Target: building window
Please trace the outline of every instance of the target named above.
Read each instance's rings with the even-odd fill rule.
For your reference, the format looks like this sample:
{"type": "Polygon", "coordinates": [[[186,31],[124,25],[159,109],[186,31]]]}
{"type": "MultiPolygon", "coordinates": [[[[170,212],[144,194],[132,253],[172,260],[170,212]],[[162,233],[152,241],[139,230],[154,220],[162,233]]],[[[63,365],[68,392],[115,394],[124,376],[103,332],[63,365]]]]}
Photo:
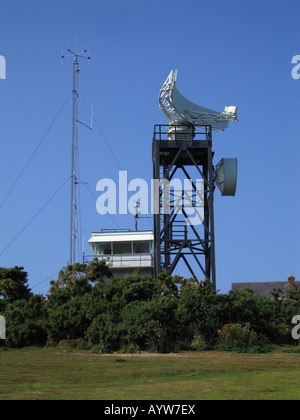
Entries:
{"type": "Polygon", "coordinates": [[[149,241],[134,241],[133,244],[133,253],[136,254],[146,254],[151,253],[151,242],[149,241]]]}
{"type": "Polygon", "coordinates": [[[152,241],[124,241],[120,242],[112,242],[94,243],[92,246],[94,255],[105,256],[103,255],[108,255],[141,254],[150,254],[152,251],[152,241]]]}
{"type": "Polygon", "coordinates": [[[94,250],[93,248],[94,255],[111,255],[112,253],[112,247],[110,242],[106,242],[108,243],[99,243],[93,244],[94,250]]]}
{"type": "Polygon", "coordinates": [[[114,242],[113,245],[113,255],[130,254],[132,254],[132,242],[114,242]]]}

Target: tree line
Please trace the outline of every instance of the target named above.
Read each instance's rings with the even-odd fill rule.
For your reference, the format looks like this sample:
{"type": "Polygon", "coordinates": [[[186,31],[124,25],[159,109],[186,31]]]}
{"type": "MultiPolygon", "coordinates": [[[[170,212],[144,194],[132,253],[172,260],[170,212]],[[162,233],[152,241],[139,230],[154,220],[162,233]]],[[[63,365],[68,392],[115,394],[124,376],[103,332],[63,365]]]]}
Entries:
{"type": "Polygon", "coordinates": [[[270,345],[296,343],[291,334],[293,326],[291,321],[294,316],[300,313],[300,290],[295,288],[284,295],[282,289],[274,290],[271,298],[259,295],[249,289],[231,290],[226,294],[215,291],[208,280],[198,281],[192,278],[187,279],[162,272],[155,278],[141,275],[138,271],[131,275],[120,277],[112,276],[106,263],[95,260],[87,264],[76,264],[62,268],[56,281],[51,281],[48,295],[33,294],[28,285],[28,276],[23,267],[0,268],[0,314],[6,319],[6,340],[0,340],[0,346],[5,347],[44,346],[70,345],[103,353],[118,351],[129,352],[145,351],[156,352],[170,352],[186,350],[208,350],[217,348],[226,350],[243,351],[267,351],[270,345]]]}

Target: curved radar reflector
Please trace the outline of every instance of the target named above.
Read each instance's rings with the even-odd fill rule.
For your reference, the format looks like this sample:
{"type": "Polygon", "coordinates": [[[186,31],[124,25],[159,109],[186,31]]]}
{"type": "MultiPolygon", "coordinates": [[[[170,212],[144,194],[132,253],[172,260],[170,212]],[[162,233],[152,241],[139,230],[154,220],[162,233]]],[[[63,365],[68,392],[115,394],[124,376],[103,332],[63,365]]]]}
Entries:
{"type": "Polygon", "coordinates": [[[234,196],[236,192],[237,178],[237,158],[223,158],[216,167],[216,182],[219,189],[223,197],[224,196],[234,196]]]}
{"type": "Polygon", "coordinates": [[[237,107],[233,106],[225,107],[224,112],[215,111],[198,105],[186,99],[178,90],[175,85],[177,78],[177,70],[172,70],[161,89],[159,95],[159,103],[169,122],[175,124],[183,124],[190,123],[194,125],[211,126],[213,130],[222,131],[228,127],[228,121],[237,121],[237,107]]]}

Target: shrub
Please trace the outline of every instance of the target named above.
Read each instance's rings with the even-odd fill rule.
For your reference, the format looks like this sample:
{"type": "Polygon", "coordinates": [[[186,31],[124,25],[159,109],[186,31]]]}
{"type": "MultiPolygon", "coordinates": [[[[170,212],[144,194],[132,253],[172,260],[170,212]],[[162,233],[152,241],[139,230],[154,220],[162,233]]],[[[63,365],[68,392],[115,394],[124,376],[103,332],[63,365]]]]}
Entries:
{"type": "Polygon", "coordinates": [[[112,352],[109,350],[109,346],[107,344],[104,340],[100,340],[99,344],[92,347],[92,353],[97,354],[107,354],[112,352]]]}
{"type": "Polygon", "coordinates": [[[241,353],[258,352],[265,352],[269,350],[269,348],[266,341],[263,337],[259,337],[257,333],[249,329],[247,325],[243,326],[240,324],[225,324],[222,329],[218,331],[218,349],[226,351],[233,351],[241,353]]]}
{"type": "Polygon", "coordinates": [[[55,346],[58,349],[66,351],[77,350],[87,350],[89,347],[87,343],[84,339],[80,338],[79,339],[63,340],[62,340],[55,346]]]}
{"type": "Polygon", "coordinates": [[[195,334],[194,338],[191,344],[191,350],[196,351],[207,351],[212,349],[212,347],[203,336],[204,335],[199,334],[195,334]]]}
{"type": "Polygon", "coordinates": [[[42,297],[38,295],[34,295],[29,298],[29,300],[20,300],[6,305],[5,311],[3,314],[6,320],[6,338],[5,345],[9,347],[40,346],[45,345],[47,340],[47,333],[45,324],[46,314],[45,309],[42,303],[42,297]]]}
{"type": "Polygon", "coordinates": [[[274,291],[272,299],[257,294],[249,289],[233,290],[226,294],[220,294],[214,290],[210,281],[200,281],[169,276],[164,272],[153,278],[136,273],[122,277],[111,277],[105,264],[94,261],[88,265],[77,263],[61,270],[57,280],[50,283],[51,287],[46,299],[39,295],[33,295],[27,284],[27,274],[20,266],[9,269],[0,268],[0,313],[6,320],[6,340],[0,343],[2,347],[20,347],[45,344],[81,348],[96,346],[96,352],[119,351],[133,352],[145,350],[162,353],[173,351],[188,350],[201,351],[213,349],[217,342],[219,349],[243,352],[268,351],[267,341],[262,337],[267,337],[270,343],[279,344],[293,344],[291,319],[295,314],[300,313],[300,288],[288,292],[283,300],[280,291],[274,291]],[[105,277],[109,277],[108,282],[103,281],[105,277]]]}
{"type": "Polygon", "coordinates": [[[131,344],[123,346],[119,351],[119,353],[126,354],[132,354],[139,353],[141,350],[139,346],[134,343],[131,343],[131,344]]]}

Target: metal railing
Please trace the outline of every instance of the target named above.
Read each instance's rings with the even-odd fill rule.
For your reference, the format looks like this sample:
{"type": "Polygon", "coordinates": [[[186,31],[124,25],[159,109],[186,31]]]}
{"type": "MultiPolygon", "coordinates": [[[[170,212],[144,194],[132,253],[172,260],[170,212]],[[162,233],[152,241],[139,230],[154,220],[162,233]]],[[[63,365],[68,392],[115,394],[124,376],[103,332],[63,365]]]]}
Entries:
{"type": "Polygon", "coordinates": [[[184,139],[184,133],[189,134],[189,138],[193,140],[206,140],[211,137],[211,126],[196,126],[189,124],[175,124],[177,125],[156,124],[154,127],[153,140],[177,140],[184,139]]]}
{"type": "Polygon", "coordinates": [[[154,266],[154,258],[152,254],[138,254],[134,255],[130,254],[108,255],[96,255],[98,254],[92,256],[90,255],[84,257],[85,263],[86,263],[94,258],[98,258],[98,260],[104,260],[110,268],[119,268],[152,267],[154,266]]]}

